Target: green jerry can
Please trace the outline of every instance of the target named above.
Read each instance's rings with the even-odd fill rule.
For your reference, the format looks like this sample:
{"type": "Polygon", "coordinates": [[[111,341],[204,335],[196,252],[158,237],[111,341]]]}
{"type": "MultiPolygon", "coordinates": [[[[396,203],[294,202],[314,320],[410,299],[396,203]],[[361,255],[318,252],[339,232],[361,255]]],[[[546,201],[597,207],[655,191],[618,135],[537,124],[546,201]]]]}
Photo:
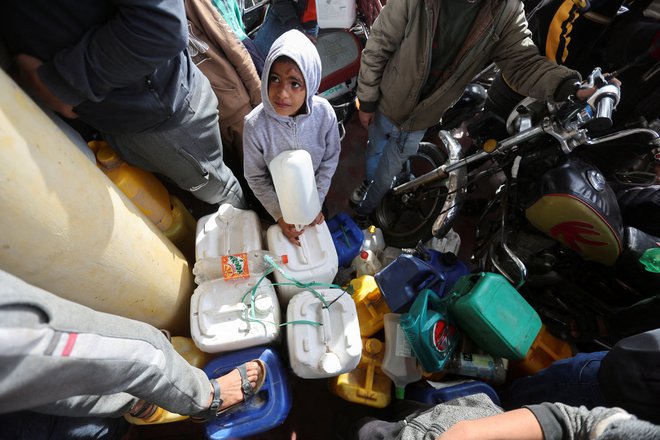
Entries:
{"type": "Polygon", "coordinates": [[[537,313],[501,274],[482,272],[461,277],[452,288],[449,301],[449,313],[463,331],[484,350],[492,355],[514,360],[524,358],[543,325],[537,313]]]}

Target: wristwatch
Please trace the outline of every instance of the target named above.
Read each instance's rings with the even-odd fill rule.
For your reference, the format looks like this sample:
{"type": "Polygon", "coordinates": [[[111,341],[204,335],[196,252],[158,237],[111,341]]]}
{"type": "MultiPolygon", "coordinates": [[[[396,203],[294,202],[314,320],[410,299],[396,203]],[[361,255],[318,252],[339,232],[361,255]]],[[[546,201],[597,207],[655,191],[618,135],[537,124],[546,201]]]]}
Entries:
{"type": "Polygon", "coordinates": [[[220,385],[217,381],[212,379],[210,382],[213,388],[213,396],[211,404],[209,410],[209,412],[213,413],[217,415],[223,403],[223,399],[220,397],[221,393],[220,385]]]}

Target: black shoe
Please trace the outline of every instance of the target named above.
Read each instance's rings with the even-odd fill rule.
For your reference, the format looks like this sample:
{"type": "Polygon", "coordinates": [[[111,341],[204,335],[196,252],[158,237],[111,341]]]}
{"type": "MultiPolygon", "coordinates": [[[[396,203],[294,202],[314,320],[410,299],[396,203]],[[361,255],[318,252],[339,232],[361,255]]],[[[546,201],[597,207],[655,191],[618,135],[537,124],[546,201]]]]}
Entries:
{"type": "Polygon", "coordinates": [[[354,190],[351,195],[349,199],[349,204],[353,206],[359,206],[363,201],[368,189],[370,185],[366,180],[361,183],[361,185],[354,190]]]}

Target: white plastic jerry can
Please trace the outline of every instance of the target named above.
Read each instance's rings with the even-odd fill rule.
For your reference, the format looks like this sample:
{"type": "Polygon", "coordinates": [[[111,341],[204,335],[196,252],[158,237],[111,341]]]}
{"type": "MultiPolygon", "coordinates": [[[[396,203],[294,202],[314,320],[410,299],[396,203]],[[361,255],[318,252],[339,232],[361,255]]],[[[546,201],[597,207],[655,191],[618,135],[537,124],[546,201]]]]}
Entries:
{"type": "Polygon", "coordinates": [[[287,309],[287,321],[309,321],[321,324],[293,323],[287,326],[287,340],[291,367],[297,376],[308,379],[334,377],[352,370],[357,366],[361,358],[362,342],[355,304],[350,295],[339,289],[315,289],[324,299],[328,307],[314,293],[307,291],[296,294],[289,303],[287,309]]]}
{"type": "Polygon", "coordinates": [[[195,291],[191,299],[191,313],[190,326],[192,339],[200,350],[210,353],[230,351],[275,342],[279,336],[279,325],[281,318],[279,303],[274,288],[268,279],[262,279],[253,294],[252,290],[257,284],[258,278],[247,278],[228,281],[219,279],[202,283],[195,291]]]}
{"type": "Polygon", "coordinates": [[[238,209],[229,204],[222,204],[217,212],[200,218],[197,223],[195,251],[196,261],[206,258],[211,258],[241,253],[253,250],[262,249],[262,240],[260,223],[257,215],[254,211],[238,209]]]}
{"type": "Polygon", "coordinates": [[[284,222],[295,225],[297,230],[301,230],[305,225],[309,225],[322,210],[315,179],[315,174],[311,157],[307,150],[285,150],[278,155],[269,163],[269,168],[278,199],[284,222]]]}
{"type": "MultiPolygon", "coordinates": [[[[329,284],[333,281],[338,269],[338,256],[327,223],[323,222],[322,224],[306,228],[300,237],[300,246],[294,245],[286,238],[277,224],[271,226],[267,231],[268,250],[276,255],[287,255],[288,261],[286,265],[281,266],[285,273],[301,283],[315,282],[329,284]]],[[[290,283],[276,286],[282,306],[287,304],[293,295],[306,289],[296,286],[280,272],[276,270],[273,274],[277,283],[290,283]]]]}

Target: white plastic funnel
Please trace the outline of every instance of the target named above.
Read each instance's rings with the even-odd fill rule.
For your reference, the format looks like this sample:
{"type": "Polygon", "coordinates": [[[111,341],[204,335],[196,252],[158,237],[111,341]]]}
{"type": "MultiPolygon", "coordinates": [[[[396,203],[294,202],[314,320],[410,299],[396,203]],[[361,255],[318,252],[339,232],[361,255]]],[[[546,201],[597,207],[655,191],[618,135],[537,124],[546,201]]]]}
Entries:
{"type": "Polygon", "coordinates": [[[313,221],[321,210],[311,157],[306,150],[288,150],[281,153],[272,160],[269,166],[284,221],[295,226],[299,230],[313,221]]]}

